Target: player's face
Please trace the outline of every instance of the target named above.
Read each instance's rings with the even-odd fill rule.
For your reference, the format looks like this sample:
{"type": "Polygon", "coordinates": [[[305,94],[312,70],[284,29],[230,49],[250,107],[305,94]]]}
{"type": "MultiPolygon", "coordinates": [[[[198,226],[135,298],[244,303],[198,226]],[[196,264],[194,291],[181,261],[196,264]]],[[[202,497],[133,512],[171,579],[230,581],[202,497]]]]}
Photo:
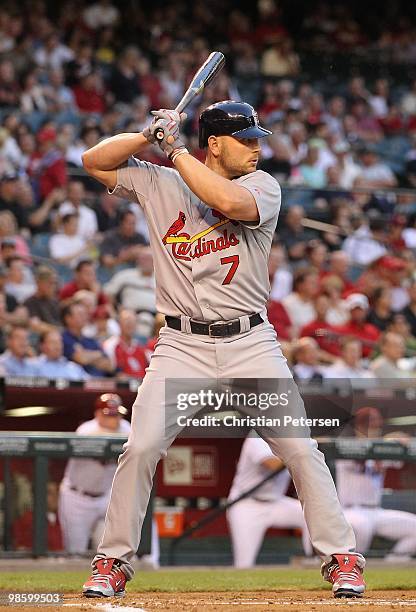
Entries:
{"type": "Polygon", "coordinates": [[[257,138],[239,139],[229,136],[222,136],[216,139],[219,141],[219,155],[218,160],[220,164],[230,178],[238,177],[256,171],[260,152],[259,140],[257,138]]]}

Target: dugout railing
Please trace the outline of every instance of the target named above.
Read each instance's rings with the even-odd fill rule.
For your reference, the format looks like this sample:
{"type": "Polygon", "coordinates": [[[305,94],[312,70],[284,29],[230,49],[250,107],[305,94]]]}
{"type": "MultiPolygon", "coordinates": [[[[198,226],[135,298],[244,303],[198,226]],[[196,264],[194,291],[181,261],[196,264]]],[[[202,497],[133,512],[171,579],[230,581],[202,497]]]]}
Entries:
{"type": "MultiPolygon", "coordinates": [[[[102,460],[118,458],[126,438],[118,435],[98,436],[83,436],[58,432],[9,432],[0,433],[0,459],[3,465],[3,547],[2,556],[14,556],[11,540],[12,514],[12,488],[10,464],[12,458],[30,458],[33,462],[33,539],[32,556],[37,557],[47,554],[47,497],[48,465],[50,460],[57,459],[91,457],[102,460]]],[[[398,441],[379,439],[370,439],[345,438],[331,439],[319,439],[319,447],[324,453],[329,466],[333,471],[335,459],[361,460],[365,459],[402,461],[402,462],[416,463],[416,438],[411,438],[404,444],[398,441]]],[[[185,539],[191,536],[229,506],[225,503],[196,523],[192,524],[179,537],[172,540],[169,559],[171,564],[175,564],[175,556],[178,545],[185,539]]],[[[150,541],[152,508],[150,503],[143,531],[142,553],[150,551],[150,541]]],[[[250,489],[245,495],[251,494],[254,490],[250,489]]],[[[262,485],[264,481],[259,482],[256,488],[262,485]]]]}

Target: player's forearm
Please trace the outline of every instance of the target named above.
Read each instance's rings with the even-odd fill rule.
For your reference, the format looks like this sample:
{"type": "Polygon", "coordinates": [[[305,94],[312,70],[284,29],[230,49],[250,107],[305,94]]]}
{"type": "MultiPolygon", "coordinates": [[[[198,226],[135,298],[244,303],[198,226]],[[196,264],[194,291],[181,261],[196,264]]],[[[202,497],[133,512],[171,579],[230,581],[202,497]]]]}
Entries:
{"type": "Polygon", "coordinates": [[[130,157],[135,154],[139,153],[147,147],[149,143],[142,133],[123,133],[106,139],[84,152],[82,156],[83,164],[87,171],[90,167],[98,170],[105,171],[116,169],[121,165],[130,157]]]}
{"type": "Polygon", "coordinates": [[[175,166],[185,182],[191,190],[195,194],[208,206],[222,212],[226,217],[242,220],[251,220],[252,207],[254,199],[248,190],[215,172],[189,154],[184,154],[177,157],[175,161],[175,166]]]}

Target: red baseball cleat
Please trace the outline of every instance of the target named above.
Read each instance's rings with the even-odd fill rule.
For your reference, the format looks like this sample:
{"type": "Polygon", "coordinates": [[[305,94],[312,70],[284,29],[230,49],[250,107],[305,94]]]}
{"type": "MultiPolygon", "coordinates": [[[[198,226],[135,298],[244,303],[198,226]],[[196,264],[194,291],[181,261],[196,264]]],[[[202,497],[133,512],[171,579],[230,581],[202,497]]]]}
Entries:
{"type": "Polygon", "coordinates": [[[87,597],[121,597],[125,595],[126,575],[121,571],[118,560],[112,558],[105,558],[97,561],[94,569],[89,579],[83,586],[83,595],[87,597]]]}
{"type": "Polygon", "coordinates": [[[322,567],[322,572],[324,579],[333,584],[332,590],[335,598],[346,597],[362,597],[365,590],[365,583],[362,575],[363,571],[363,562],[360,563],[360,556],[352,554],[340,554],[338,555],[333,555],[331,562],[322,567]]]}

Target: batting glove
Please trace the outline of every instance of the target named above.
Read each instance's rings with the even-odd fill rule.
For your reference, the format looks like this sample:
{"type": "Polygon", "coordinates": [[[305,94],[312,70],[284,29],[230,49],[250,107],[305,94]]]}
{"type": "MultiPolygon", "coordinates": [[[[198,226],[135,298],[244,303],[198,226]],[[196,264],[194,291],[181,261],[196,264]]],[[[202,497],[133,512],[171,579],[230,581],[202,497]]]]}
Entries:
{"type": "Polygon", "coordinates": [[[186,119],[186,114],[171,110],[161,109],[157,111],[152,111],[152,114],[155,116],[156,122],[153,132],[154,136],[157,129],[159,128],[163,130],[163,139],[156,139],[157,144],[166,155],[169,158],[173,161],[179,152],[187,152],[185,145],[180,138],[179,129],[180,123],[186,119]]]}

